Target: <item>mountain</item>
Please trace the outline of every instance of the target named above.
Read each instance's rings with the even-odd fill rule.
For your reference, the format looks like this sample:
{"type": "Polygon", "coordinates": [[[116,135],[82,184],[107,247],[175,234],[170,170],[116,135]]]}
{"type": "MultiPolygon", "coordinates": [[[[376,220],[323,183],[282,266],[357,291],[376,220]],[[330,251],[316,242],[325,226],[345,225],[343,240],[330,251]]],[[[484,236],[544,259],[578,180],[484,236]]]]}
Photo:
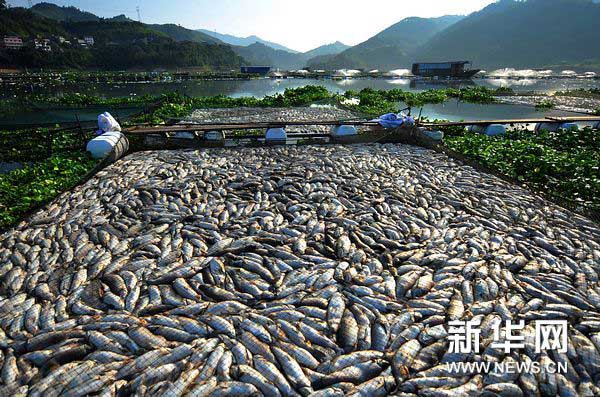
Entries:
{"type": "Polygon", "coordinates": [[[133,22],[133,20],[129,18],[125,15],[123,14],[121,14],[114,17],[108,19],[115,22],[133,22]]]}
{"type": "Polygon", "coordinates": [[[204,29],[198,29],[197,31],[218,39],[223,42],[235,46],[239,46],[246,47],[258,42],[259,43],[267,46],[272,48],[276,50],[282,50],[291,53],[297,53],[297,52],[282,45],[264,40],[254,35],[243,38],[227,34],[224,34],[204,29]]]}
{"type": "Polygon", "coordinates": [[[597,24],[600,19],[600,4],[587,0],[531,0],[525,1],[501,0],[471,15],[436,35],[416,52],[417,60],[424,61],[437,61],[461,59],[470,60],[478,67],[486,68],[509,67],[541,67],[555,65],[596,64],[600,63],[600,31],[597,24]]]}
{"type": "MultiPolygon", "coordinates": [[[[111,18],[101,18],[93,14],[74,7],[64,7],[49,3],[38,3],[29,9],[36,14],[43,17],[61,22],[97,22],[101,21],[120,22],[136,22],[122,14],[111,18]]],[[[153,24],[145,26],[162,33],[176,41],[190,41],[198,43],[222,43],[221,41],[203,33],[189,29],[173,24],[153,24]]]]}
{"type": "Polygon", "coordinates": [[[60,35],[65,36],[67,32],[61,24],[53,20],[41,17],[23,8],[12,8],[4,10],[0,10],[0,37],[11,35],[17,35],[24,38],[39,36],[45,37],[53,35],[60,35]]]}
{"type": "Polygon", "coordinates": [[[75,22],[100,21],[99,17],[91,13],[83,11],[75,7],[62,7],[51,3],[43,2],[33,5],[30,9],[31,11],[40,16],[59,21],[67,21],[69,20],[75,22]]]}
{"type": "Polygon", "coordinates": [[[269,66],[286,70],[300,69],[305,67],[309,59],[321,56],[329,56],[340,52],[349,47],[342,43],[338,42],[321,46],[305,53],[293,53],[283,50],[278,50],[264,44],[257,42],[247,46],[235,46],[234,51],[248,61],[249,64],[256,65],[269,66]]]}
{"type": "Polygon", "coordinates": [[[234,46],[233,48],[236,53],[237,54],[245,59],[250,65],[261,66],[269,66],[289,70],[301,68],[305,66],[305,59],[302,53],[291,53],[287,51],[274,49],[264,44],[257,42],[248,46],[234,46]]]}
{"type": "Polygon", "coordinates": [[[436,34],[464,18],[463,16],[445,16],[437,18],[428,18],[409,17],[393,25],[369,39],[334,56],[320,57],[309,61],[309,66],[315,68],[335,69],[340,68],[365,68],[392,69],[407,65],[411,62],[411,56],[412,52],[436,34]]]}
{"type": "MultiPolygon", "coordinates": [[[[0,67],[32,67],[82,69],[93,69],[97,68],[111,70],[168,68],[193,67],[211,70],[227,70],[236,69],[245,62],[235,53],[231,46],[217,43],[197,42],[189,40],[179,41],[171,37],[174,33],[165,34],[149,25],[137,22],[118,22],[108,19],[80,21],[70,18],[60,21],[43,17],[32,11],[22,8],[0,9],[0,36],[16,34],[22,37],[24,42],[28,44],[19,50],[0,49],[0,67]],[[94,36],[95,44],[89,48],[82,47],[75,42],[71,44],[59,42],[57,35],[70,39],[94,36]],[[29,44],[36,36],[50,39],[52,52],[41,51],[29,44]]],[[[194,34],[201,33],[190,31],[194,34]]]]}
{"type": "Polygon", "coordinates": [[[149,27],[165,34],[177,41],[191,41],[195,42],[218,43],[223,44],[223,42],[218,39],[211,36],[198,31],[193,30],[189,29],[173,24],[150,24],[149,27]]]}
{"type": "Polygon", "coordinates": [[[338,41],[334,43],[323,45],[312,50],[308,51],[304,53],[304,57],[308,60],[319,56],[324,56],[337,55],[351,47],[338,41]]]}

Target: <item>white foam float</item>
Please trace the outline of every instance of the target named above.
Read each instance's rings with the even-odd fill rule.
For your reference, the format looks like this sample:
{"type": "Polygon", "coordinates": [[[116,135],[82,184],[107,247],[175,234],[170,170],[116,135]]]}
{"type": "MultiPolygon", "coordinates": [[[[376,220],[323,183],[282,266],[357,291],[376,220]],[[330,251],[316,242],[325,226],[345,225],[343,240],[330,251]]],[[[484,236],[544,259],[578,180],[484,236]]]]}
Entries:
{"type": "Polygon", "coordinates": [[[408,69],[396,69],[390,71],[386,74],[387,76],[398,77],[404,77],[409,76],[412,74],[410,70],[408,69]]]}
{"type": "Polygon", "coordinates": [[[431,139],[435,141],[439,141],[443,140],[444,136],[444,132],[437,130],[432,130],[422,129],[421,132],[425,135],[431,139]]]}
{"type": "Polygon", "coordinates": [[[330,135],[333,137],[350,136],[357,135],[358,133],[357,129],[355,126],[351,125],[340,125],[338,126],[332,126],[330,130],[330,135]]]}
{"type": "Polygon", "coordinates": [[[528,86],[533,85],[537,82],[535,80],[530,78],[520,79],[495,78],[488,80],[489,84],[496,87],[501,87],[524,86],[528,86]]]}
{"type": "Polygon", "coordinates": [[[113,131],[111,132],[107,132],[94,138],[87,143],[86,150],[96,159],[104,159],[108,157],[112,157],[114,161],[120,158],[127,153],[129,146],[127,138],[119,131],[113,131]]]}
{"type": "Polygon", "coordinates": [[[544,131],[555,132],[561,129],[571,130],[575,130],[575,131],[579,129],[578,125],[574,123],[557,123],[547,122],[545,123],[540,123],[536,124],[535,129],[536,132],[544,131]]]}
{"type": "Polygon", "coordinates": [[[211,131],[205,131],[203,135],[204,140],[211,141],[222,141],[225,139],[225,135],[223,131],[219,130],[215,130],[211,131]]]}
{"type": "Polygon", "coordinates": [[[284,128],[268,128],[265,134],[265,140],[268,142],[285,142],[287,139],[287,134],[284,128]]]}
{"type": "Polygon", "coordinates": [[[503,69],[499,69],[492,72],[490,74],[491,77],[509,78],[535,78],[539,76],[539,72],[531,69],[517,70],[513,68],[505,68],[503,69]]]}
{"type": "Polygon", "coordinates": [[[194,133],[186,131],[177,131],[174,136],[174,138],[181,139],[195,139],[196,137],[194,134],[194,133]]]}
{"type": "Polygon", "coordinates": [[[504,135],[506,132],[506,127],[501,124],[491,124],[487,125],[472,125],[468,127],[469,131],[477,133],[484,134],[488,136],[493,136],[504,135]]]}

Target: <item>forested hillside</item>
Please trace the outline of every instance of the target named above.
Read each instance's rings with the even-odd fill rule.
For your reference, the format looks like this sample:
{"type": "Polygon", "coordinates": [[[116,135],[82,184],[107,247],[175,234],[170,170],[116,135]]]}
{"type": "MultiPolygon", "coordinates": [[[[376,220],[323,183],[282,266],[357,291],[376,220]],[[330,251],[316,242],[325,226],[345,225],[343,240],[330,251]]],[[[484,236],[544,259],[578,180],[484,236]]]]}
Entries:
{"type": "Polygon", "coordinates": [[[0,9],[0,36],[17,35],[23,39],[25,46],[20,50],[0,50],[0,67],[32,67],[120,69],[166,67],[198,67],[216,70],[225,70],[236,69],[245,62],[227,45],[222,44],[213,38],[208,38],[209,42],[202,41],[201,33],[192,31],[192,37],[181,36],[181,28],[174,25],[175,29],[169,28],[164,31],[153,26],[131,21],[119,21],[108,19],[102,19],[82,21],[83,17],[66,17],[61,21],[42,17],[32,11],[21,8],[0,9]],[[34,47],[33,39],[49,39],[51,51],[43,51],[34,47]],[[94,44],[89,46],[77,42],[87,36],[94,37],[94,44]]]}

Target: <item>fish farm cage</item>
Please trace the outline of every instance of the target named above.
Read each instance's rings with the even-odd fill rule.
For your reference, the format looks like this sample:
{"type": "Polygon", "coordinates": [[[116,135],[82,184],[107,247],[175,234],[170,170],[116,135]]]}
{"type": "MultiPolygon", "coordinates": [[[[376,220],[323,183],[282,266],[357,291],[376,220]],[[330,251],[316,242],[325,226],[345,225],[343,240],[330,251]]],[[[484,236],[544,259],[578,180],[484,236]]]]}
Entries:
{"type": "Polygon", "coordinates": [[[62,152],[80,151],[85,149],[87,142],[95,135],[92,129],[79,126],[61,127],[57,128],[53,127],[39,127],[39,126],[16,131],[4,130],[0,131],[0,162],[27,162],[43,160],[50,157],[54,154],[62,152]]]}

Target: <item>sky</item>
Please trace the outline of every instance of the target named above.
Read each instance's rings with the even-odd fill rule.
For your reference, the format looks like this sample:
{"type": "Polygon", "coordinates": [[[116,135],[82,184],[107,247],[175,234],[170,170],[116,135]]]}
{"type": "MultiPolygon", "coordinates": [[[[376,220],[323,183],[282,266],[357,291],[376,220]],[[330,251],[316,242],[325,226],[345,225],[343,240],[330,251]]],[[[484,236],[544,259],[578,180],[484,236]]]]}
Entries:
{"type": "MultiPolygon", "coordinates": [[[[494,0],[369,0],[365,1],[349,0],[133,0],[46,0],[59,5],[76,7],[103,17],[111,17],[122,13],[130,18],[137,20],[136,9],[139,5],[142,23],[175,23],[191,29],[203,28],[242,37],[256,35],[265,40],[276,42],[297,51],[306,51],[324,44],[340,41],[349,45],[355,45],[366,40],[382,30],[408,16],[433,17],[445,15],[465,15],[478,10],[494,2],[494,0]]],[[[7,0],[11,6],[28,6],[28,0],[7,0]]],[[[32,0],[33,5],[41,1],[32,0]]]]}

